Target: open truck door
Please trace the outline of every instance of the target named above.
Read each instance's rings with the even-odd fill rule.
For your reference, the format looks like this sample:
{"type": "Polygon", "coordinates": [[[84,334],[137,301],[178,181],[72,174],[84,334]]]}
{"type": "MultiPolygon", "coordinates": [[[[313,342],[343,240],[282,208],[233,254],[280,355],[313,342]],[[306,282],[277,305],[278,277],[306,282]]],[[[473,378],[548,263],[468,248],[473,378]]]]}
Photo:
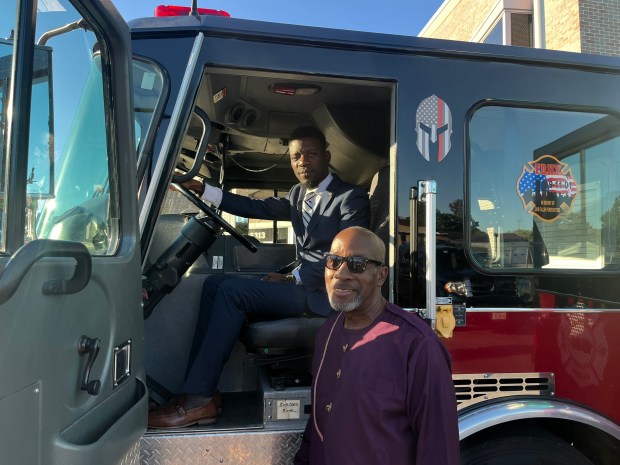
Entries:
{"type": "Polygon", "coordinates": [[[103,2],[57,0],[53,2],[11,0],[3,3],[0,25],[0,270],[0,446],[3,464],[97,464],[136,463],[138,443],[146,424],[147,398],[142,366],[142,313],[136,189],[136,156],[131,108],[131,73],[127,27],[119,14],[103,2]]]}

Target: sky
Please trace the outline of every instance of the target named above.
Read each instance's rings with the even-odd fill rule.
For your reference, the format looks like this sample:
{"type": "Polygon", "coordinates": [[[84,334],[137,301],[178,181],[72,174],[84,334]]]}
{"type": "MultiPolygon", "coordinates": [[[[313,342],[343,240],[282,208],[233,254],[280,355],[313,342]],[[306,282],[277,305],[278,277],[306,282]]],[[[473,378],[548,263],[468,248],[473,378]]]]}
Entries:
{"type": "MultiPolygon", "coordinates": [[[[396,34],[416,36],[444,1],[442,0],[385,0],[378,2],[374,0],[358,0],[354,2],[349,0],[315,0],[311,1],[293,0],[198,0],[198,7],[227,11],[232,17],[237,18],[293,24],[396,34]]],[[[128,21],[135,18],[152,16],[156,5],[172,5],[191,6],[191,0],[111,0],[124,18],[128,21]]]]}

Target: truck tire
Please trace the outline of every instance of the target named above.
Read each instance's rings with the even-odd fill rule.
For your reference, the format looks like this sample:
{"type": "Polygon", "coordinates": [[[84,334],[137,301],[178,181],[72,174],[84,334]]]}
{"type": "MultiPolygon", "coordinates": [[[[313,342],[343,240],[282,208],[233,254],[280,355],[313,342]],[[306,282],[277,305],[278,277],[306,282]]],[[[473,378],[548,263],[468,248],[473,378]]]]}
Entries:
{"type": "Polygon", "coordinates": [[[507,437],[497,437],[473,445],[462,451],[461,465],[595,465],[579,451],[561,439],[550,435],[546,435],[541,437],[533,436],[507,437]]]}

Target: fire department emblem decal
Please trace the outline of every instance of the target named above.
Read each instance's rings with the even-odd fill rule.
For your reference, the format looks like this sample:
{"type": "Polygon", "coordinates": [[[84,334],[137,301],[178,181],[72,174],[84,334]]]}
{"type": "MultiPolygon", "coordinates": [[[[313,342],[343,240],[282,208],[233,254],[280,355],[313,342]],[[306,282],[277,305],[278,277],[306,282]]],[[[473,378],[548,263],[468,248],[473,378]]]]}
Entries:
{"type": "Polygon", "coordinates": [[[573,176],[569,166],[551,155],[545,155],[523,166],[522,172],[517,182],[516,187],[517,193],[521,199],[527,212],[534,215],[543,221],[550,222],[554,221],[563,213],[569,212],[578,193],[578,186],[573,176]]]}
{"type": "Polygon", "coordinates": [[[417,140],[416,144],[420,152],[427,161],[437,153],[438,162],[441,162],[447,155],[451,147],[452,121],[451,111],[446,103],[434,94],[421,102],[418,107],[416,113],[416,128],[417,140]]]}
{"type": "Polygon", "coordinates": [[[609,347],[604,328],[604,322],[598,314],[574,313],[562,314],[557,336],[558,345],[562,363],[567,373],[580,387],[593,386],[598,386],[604,377],[609,358],[609,347]]]}

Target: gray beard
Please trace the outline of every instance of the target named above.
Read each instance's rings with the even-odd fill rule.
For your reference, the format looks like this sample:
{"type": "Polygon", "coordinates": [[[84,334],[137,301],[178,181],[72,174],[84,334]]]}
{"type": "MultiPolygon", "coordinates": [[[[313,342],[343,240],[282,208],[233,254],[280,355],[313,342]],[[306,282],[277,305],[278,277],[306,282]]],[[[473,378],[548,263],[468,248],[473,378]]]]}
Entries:
{"type": "Polygon", "coordinates": [[[334,310],[345,313],[352,311],[356,309],[361,305],[362,301],[361,295],[358,294],[352,301],[345,303],[337,302],[332,299],[332,296],[328,296],[329,298],[330,304],[334,310]]]}

